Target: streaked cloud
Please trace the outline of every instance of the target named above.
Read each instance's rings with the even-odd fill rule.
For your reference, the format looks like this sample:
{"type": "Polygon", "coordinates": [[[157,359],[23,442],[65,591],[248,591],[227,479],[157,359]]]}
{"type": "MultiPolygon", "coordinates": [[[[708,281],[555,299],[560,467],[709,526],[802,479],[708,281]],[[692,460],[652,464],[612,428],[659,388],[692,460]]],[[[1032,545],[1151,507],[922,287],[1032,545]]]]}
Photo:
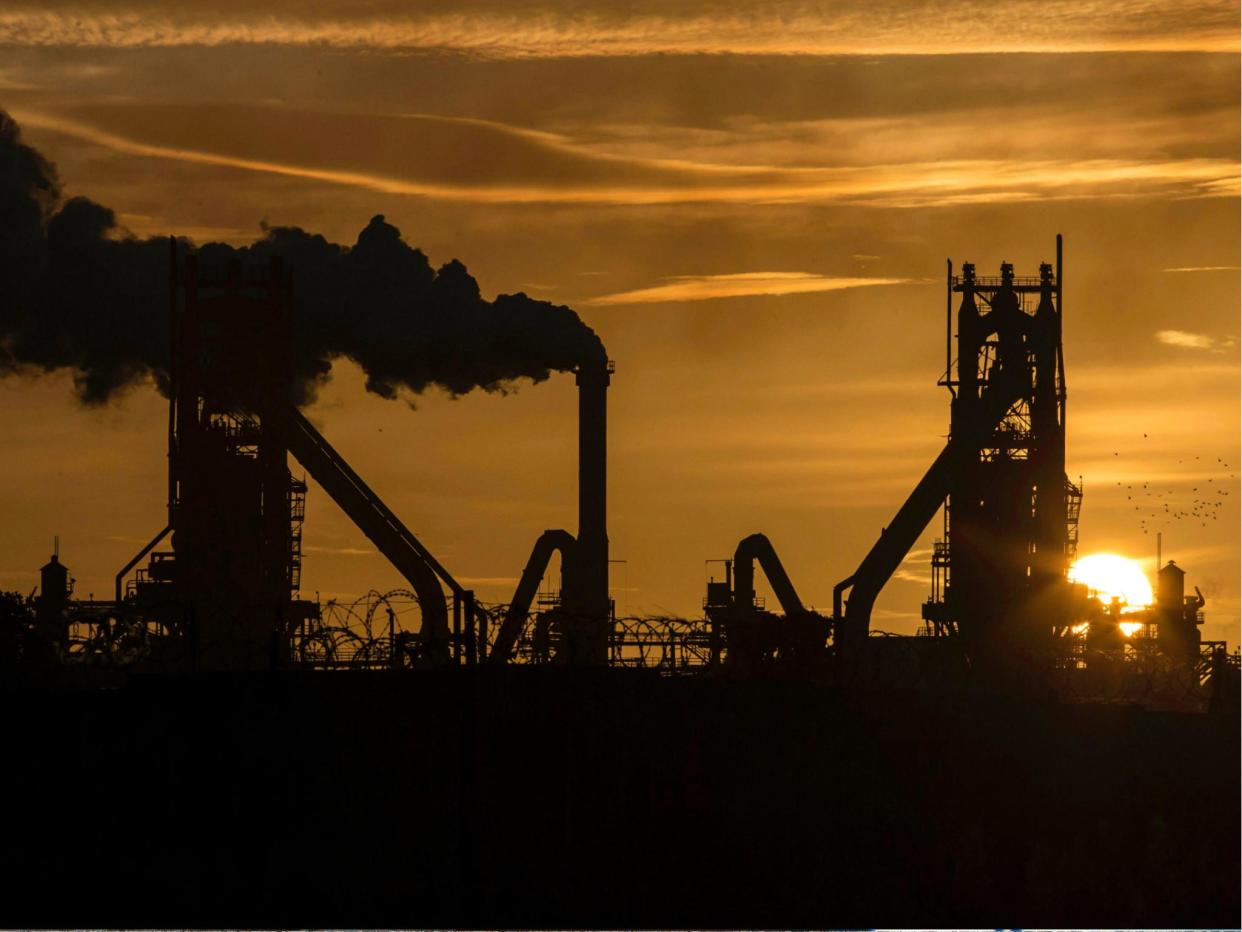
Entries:
{"type": "Polygon", "coordinates": [[[1110,407],[1132,399],[1134,382],[1142,384],[1146,389],[1167,395],[1178,395],[1184,393],[1209,394],[1227,396],[1233,393],[1242,375],[1240,365],[1217,362],[1203,362],[1189,369],[1178,361],[1149,365],[1084,364],[1074,368],[1073,384],[1075,391],[1089,391],[1093,401],[1105,403],[1110,407]]]}
{"type": "Polygon", "coordinates": [[[1221,266],[1198,266],[1167,268],[1161,270],[1165,272],[1182,273],[1224,271],[1239,271],[1241,267],[1234,265],[1225,265],[1221,266]]]}
{"type": "Polygon", "coordinates": [[[514,576],[456,576],[457,581],[462,585],[478,587],[514,587],[518,582],[520,577],[514,576]]]}
{"type": "Polygon", "coordinates": [[[845,289],[909,283],[910,279],[898,278],[865,278],[837,277],[797,272],[751,272],[743,273],[676,277],[664,284],[591,298],[582,303],[593,306],[691,301],[763,295],[786,295],[833,291],[845,289]]]}
{"type": "Polygon", "coordinates": [[[922,584],[926,586],[930,586],[932,576],[931,563],[934,548],[928,547],[915,547],[909,551],[893,574],[892,579],[922,584]]]}
{"type": "Polygon", "coordinates": [[[1240,166],[1236,158],[1030,160],[985,158],[814,168],[722,164],[674,159],[626,157],[579,146],[567,137],[487,121],[418,115],[363,117],[264,107],[205,108],[96,106],[90,111],[107,126],[44,111],[15,108],[12,114],[23,124],[77,138],[120,153],[259,172],[364,189],[390,195],[406,195],[485,204],[783,204],[843,202],[882,207],[924,207],[1143,196],[1183,198],[1238,195],[1240,166]],[[464,163],[460,152],[471,151],[480,157],[464,163]]]}
{"type": "Polygon", "coordinates": [[[374,548],[338,547],[310,545],[303,545],[303,552],[318,554],[325,554],[337,556],[375,556],[377,552],[374,548]]]}
{"type": "Polygon", "coordinates": [[[1236,339],[1231,337],[1220,339],[1208,335],[1179,330],[1171,329],[1157,331],[1156,336],[1157,341],[1166,345],[1187,349],[1206,350],[1219,353],[1237,347],[1236,339]]]}
{"type": "Polygon", "coordinates": [[[442,5],[381,3],[272,6],[259,13],[231,2],[200,6],[146,3],[29,5],[0,13],[0,43],[29,46],[150,47],[252,44],[325,46],[334,48],[451,50],[499,58],[519,58],[669,54],[924,54],[976,52],[1103,50],[1237,50],[1237,11],[1232,3],[1129,0],[1114,3],[1016,0],[994,3],[975,0],[955,5],[951,19],[935,4],[842,2],[826,9],[805,3],[741,4],[726,9],[693,3],[676,12],[653,4],[637,4],[630,16],[619,15],[604,5],[551,3],[515,14],[484,4],[445,9],[442,5]]]}
{"type": "Polygon", "coordinates": [[[211,226],[192,224],[182,224],[168,219],[147,214],[123,213],[117,215],[119,223],[138,236],[170,236],[185,237],[197,242],[220,241],[228,242],[252,239],[256,234],[254,228],[248,229],[237,227],[211,226]]]}
{"type": "Polygon", "coordinates": [[[1118,99],[1106,108],[1027,101],[1002,108],[975,100],[937,103],[932,111],[885,116],[765,120],[735,116],[714,127],[599,122],[573,128],[593,150],[640,158],[675,158],[687,161],[791,167],[844,166],[966,161],[999,157],[1016,162],[1059,161],[1071,154],[1075,160],[1165,161],[1171,157],[1230,157],[1238,151],[1237,101],[1196,101],[1195,113],[1187,115],[1168,113],[1178,105],[1170,96],[1160,112],[1153,109],[1151,100],[1118,99]]]}
{"type": "Polygon", "coordinates": [[[139,546],[143,546],[150,542],[150,538],[145,539],[140,537],[124,535],[107,535],[106,539],[110,541],[135,545],[139,546]]]}
{"type": "Polygon", "coordinates": [[[10,69],[0,69],[0,91],[34,91],[39,89],[38,85],[12,77],[12,73],[10,69]]]}

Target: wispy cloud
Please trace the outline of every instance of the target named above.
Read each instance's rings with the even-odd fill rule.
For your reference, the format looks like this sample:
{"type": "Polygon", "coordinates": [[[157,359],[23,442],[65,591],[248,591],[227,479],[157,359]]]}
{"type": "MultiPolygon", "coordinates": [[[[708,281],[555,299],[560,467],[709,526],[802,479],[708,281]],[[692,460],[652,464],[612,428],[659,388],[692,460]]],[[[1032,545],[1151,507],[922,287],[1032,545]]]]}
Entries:
{"type": "Polygon", "coordinates": [[[139,236],[150,236],[154,235],[186,237],[197,242],[216,241],[233,241],[253,239],[257,230],[238,227],[210,226],[178,223],[174,220],[147,214],[121,213],[116,216],[120,224],[133,233],[139,236]]]}
{"type": "Polygon", "coordinates": [[[1138,382],[1151,391],[1176,394],[1191,391],[1218,394],[1237,394],[1235,389],[1242,371],[1237,364],[1217,363],[1201,363],[1189,369],[1179,362],[1165,362],[1160,364],[1143,366],[1090,363],[1074,368],[1074,383],[1076,391],[1090,391],[1094,402],[1114,404],[1119,400],[1131,399],[1133,395],[1131,381],[1138,382]]]}
{"type": "Polygon", "coordinates": [[[898,568],[893,574],[893,578],[926,585],[930,585],[932,575],[930,563],[934,548],[926,547],[913,549],[909,551],[898,568]]]}
{"type": "Polygon", "coordinates": [[[842,3],[812,8],[803,3],[738,4],[728,12],[704,7],[627,16],[581,3],[559,11],[554,3],[515,15],[464,6],[454,13],[412,10],[396,4],[368,3],[363,7],[326,3],[283,10],[277,6],[252,14],[133,2],[101,10],[51,3],[0,12],[0,43],[34,46],[142,47],[247,44],[307,45],[346,48],[453,50],[500,58],[682,54],[931,54],[993,51],[1172,50],[1235,51],[1238,47],[1236,9],[1228,2],[1133,0],[1107,4],[1053,0],[1037,5],[1019,0],[992,3],[979,0],[958,4],[950,24],[935,4],[842,3]]]}
{"type": "Polygon", "coordinates": [[[1239,162],[1221,158],[1158,160],[1089,159],[1076,161],[980,159],[814,168],[719,164],[670,159],[633,158],[598,152],[563,137],[485,121],[422,116],[383,121],[376,127],[318,113],[310,130],[302,113],[270,108],[224,116],[234,121],[228,143],[235,151],[215,151],[216,137],[200,134],[175,115],[138,125],[124,108],[106,108],[96,116],[128,126],[122,131],[54,113],[14,108],[13,114],[22,124],[66,135],[126,154],[273,174],[381,192],[473,203],[646,204],[784,204],[844,202],[879,207],[932,206],[1099,197],[1185,197],[1237,195],[1239,162]],[[327,132],[406,133],[422,147],[400,160],[389,158],[394,146],[342,145],[327,132]],[[453,146],[505,146],[515,157],[467,166],[425,155],[453,146]],[[265,119],[269,130],[262,133],[241,132],[265,119]]]}
{"type": "Polygon", "coordinates": [[[1155,335],[1158,342],[1174,347],[1197,350],[1205,350],[1217,353],[1222,353],[1237,347],[1236,337],[1228,337],[1220,339],[1208,335],[1178,330],[1159,330],[1155,335]]]}
{"type": "Polygon", "coordinates": [[[692,301],[762,295],[783,295],[832,291],[855,288],[909,283],[912,279],[898,278],[860,278],[838,277],[798,272],[752,272],[746,273],[674,277],[665,284],[591,298],[582,303],[595,306],[692,301]]]}
{"type": "Polygon", "coordinates": [[[0,69],[0,91],[26,91],[39,90],[38,86],[12,77],[10,71],[6,69],[0,69]]]}
{"type": "Polygon", "coordinates": [[[464,585],[479,587],[496,587],[503,588],[516,586],[519,577],[509,576],[457,576],[457,581],[464,585]]]}
{"type": "Polygon", "coordinates": [[[1161,269],[1165,272],[1179,273],[1202,272],[1227,271],[1237,271],[1242,270],[1242,267],[1234,265],[1225,265],[1221,266],[1203,266],[1177,267],[1161,269]]]}

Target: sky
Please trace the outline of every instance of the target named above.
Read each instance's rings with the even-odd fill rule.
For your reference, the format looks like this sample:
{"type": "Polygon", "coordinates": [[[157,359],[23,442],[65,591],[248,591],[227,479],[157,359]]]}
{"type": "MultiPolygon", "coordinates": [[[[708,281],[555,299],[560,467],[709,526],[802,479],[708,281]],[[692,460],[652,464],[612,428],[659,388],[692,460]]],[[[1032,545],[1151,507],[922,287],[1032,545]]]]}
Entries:
{"type": "MultiPolygon", "coordinates": [[[[604,0],[359,2],[140,2],[43,0],[0,7],[0,104],[58,169],[65,191],[110,205],[130,232],[247,243],[267,224],[302,226],[348,244],[379,213],[439,265],[460,258],[489,297],[518,291],[575,308],[602,337],[617,368],[610,392],[610,527],[613,590],[621,613],[698,615],[705,579],[748,533],[769,534],[804,602],[829,612],[833,584],[850,574],[945,442],[949,399],[936,383],[944,368],[945,259],[1034,274],[1065,235],[1065,345],[1068,391],[1068,472],[1085,487],[1079,552],[1115,552],[1155,564],[1155,533],[1208,599],[1204,637],[1237,643],[1239,616],[1239,8],[1235,2],[767,2],[609,3],[604,0]],[[1210,489],[1220,502],[1214,522],[1162,516],[1210,489]]],[[[486,601],[507,601],[538,533],[576,525],[576,391],[569,375],[492,394],[375,397],[354,365],[341,359],[308,416],[453,573],[486,601]]],[[[113,574],[163,523],[164,405],[152,387],[137,387],[103,409],[79,406],[66,372],[1,381],[0,589],[31,590],[56,534],[81,596],[111,592],[113,574]]],[[[307,509],[303,595],[340,599],[406,585],[313,483],[307,509]]],[[[935,521],[876,604],[874,627],[911,633],[928,590],[935,521]]]]}

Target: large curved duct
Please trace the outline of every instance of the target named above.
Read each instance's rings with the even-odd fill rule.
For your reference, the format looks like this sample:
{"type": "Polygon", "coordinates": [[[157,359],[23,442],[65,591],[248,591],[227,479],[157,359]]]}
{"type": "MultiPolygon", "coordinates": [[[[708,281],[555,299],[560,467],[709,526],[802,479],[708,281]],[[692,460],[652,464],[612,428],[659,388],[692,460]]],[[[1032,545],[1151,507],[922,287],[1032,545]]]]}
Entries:
{"type": "Polygon", "coordinates": [[[296,408],[290,406],[284,411],[283,426],[288,448],[302,465],[363,533],[408,581],[418,598],[422,619],[423,639],[432,656],[438,659],[447,659],[450,631],[445,597],[440,585],[442,579],[458,597],[468,595],[444,568],[350,467],[325,439],[296,408]]]}
{"type": "Polygon", "coordinates": [[[754,600],[754,562],[759,562],[786,616],[801,615],[806,611],[769,539],[764,534],[756,533],[745,538],[739,543],[734,556],[734,606],[750,607],[754,600]]]}
{"type": "Polygon", "coordinates": [[[962,434],[952,437],[852,575],[834,586],[834,617],[837,623],[836,643],[854,643],[867,637],[872,609],[879,592],[892,576],[949,494],[952,479],[985,436],[997,425],[1021,395],[1013,380],[988,390],[982,401],[985,417],[972,422],[977,426],[977,436],[962,434]],[[842,611],[842,594],[851,587],[850,596],[842,611]]]}
{"type": "Polygon", "coordinates": [[[492,663],[503,664],[510,659],[529,613],[539,586],[554,552],[559,550],[562,557],[562,574],[567,586],[571,585],[575,577],[573,565],[577,549],[577,540],[567,530],[551,529],[543,532],[536,542],[519,582],[505,619],[497,633],[489,658],[492,663]]]}

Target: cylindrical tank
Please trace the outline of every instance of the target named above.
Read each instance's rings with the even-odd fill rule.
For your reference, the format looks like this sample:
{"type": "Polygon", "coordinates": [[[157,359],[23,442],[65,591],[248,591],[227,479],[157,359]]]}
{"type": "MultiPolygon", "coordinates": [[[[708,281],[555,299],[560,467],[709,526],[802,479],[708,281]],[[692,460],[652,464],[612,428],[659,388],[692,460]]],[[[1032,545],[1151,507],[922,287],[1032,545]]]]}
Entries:
{"type": "Polygon", "coordinates": [[[1193,660],[1198,651],[1199,638],[1193,612],[1187,617],[1184,598],[1185,574],[1172,560],[1159,570],[1157,582],[1158,639],[1162,652],[1168,657],[1181,661],[1193,660]]]}
{"type": "Polygon", "coordinates": [[[1161,609],[1165,609],[1179,614],[1184,600],[1185,581],[1184,583],[1185,572],[1178,567],[1171,559],[1166,565],[1159,570],[1157,584],[1157,602],[1161,609]]]}

